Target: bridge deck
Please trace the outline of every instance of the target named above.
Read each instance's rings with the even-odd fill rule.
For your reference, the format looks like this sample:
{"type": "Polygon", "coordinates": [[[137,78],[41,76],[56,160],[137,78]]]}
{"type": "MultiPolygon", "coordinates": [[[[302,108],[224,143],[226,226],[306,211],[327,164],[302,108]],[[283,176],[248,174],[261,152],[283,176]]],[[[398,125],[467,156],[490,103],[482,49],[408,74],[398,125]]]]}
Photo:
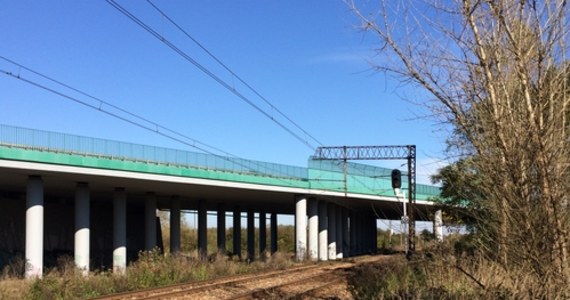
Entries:
{"type": "MultiPolygon", "coordinates": [[[[275,187],[283,188],[283,192],[300,192],[336,196],[350,195],[354,198],[369,199],[373,198],[396,201],[391,186],[389,175],[391,170],[363,164],[349,163],[347,169],[346,184],[344,180],[344,167],[340,161],[317,161],[309,159],[307,168],[208,154],[100,139],[0,125],[0,159],[5,160],[114,171],[119,171],[206,180],[210,183],[217,181],[226,184],[236,183],[257,186],[258,189],[276,191],[275,187]]],[[[417,200],[429,201],[439,194],[439,188],[425,185],[417,185],[417,200]]]]}

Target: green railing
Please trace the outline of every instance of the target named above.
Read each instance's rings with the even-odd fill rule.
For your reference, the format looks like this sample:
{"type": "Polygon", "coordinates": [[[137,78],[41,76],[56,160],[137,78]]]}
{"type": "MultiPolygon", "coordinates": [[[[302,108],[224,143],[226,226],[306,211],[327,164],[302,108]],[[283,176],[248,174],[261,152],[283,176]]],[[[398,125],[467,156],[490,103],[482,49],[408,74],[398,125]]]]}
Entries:
{"type": "MultiPolygon", "coordinates": [[[[391,186],[390,169],[349,162],[346,166],[346,177],[343,161],[309,160],[307,168],[201,153],[108,140],[9,126],[0,124],[0,147],[7,149],[1,154],[15,158],[20,157],[17,149],[29,150],[27,158],[37,161],[94,167],[135,170],[142,172],[154,172],[184,176],[304,188],[341,192],[394,197],[391,186]],[[68,158],[61,158],[66,155],[89,158],[91,160],[68,158]],[[32,156],[31,152],[38,152],[32,156]],[[60,154],[56,158],[53,154],[60,154]]],[[[419,184],[416,187],[417,200],[427,200],[440,194],[439,187],[419,184]]],[[[407,181],[404,180],[402,189],[407,189],[407,181]]]]}
{"type": "MultiPolygon", "coordinates": [[[[351,162],[347,162],[346,167],[346,179],[344,173],[344,161],[340,160],[317,160],[309,159],[308,165],[309,179],[311,187],[337,191],[340,192],[348,192],[393,197],[394,193],[391,184],[391,175],[392,169],[385,168],[351,162]]],[[[440,187],[420,184],[416,184],[416,198],[420,200],[428,200],[432,197],[440,194],[440,187]]],[[[402,185],[402,190],[408,190],[408,180],[403,180],[402,185]]],[[[407,173],[402,173],[403,177],[407,176],[407,173]]]]}
{"type": "Polygon", "coordinates": [[[307,168],[244,159],[240,158],[201,153],[129,143],[117,141],[93,138],[4,125],[0,125],[0,145],[4,146],[35,150],[67,153],[106,158],[145,162],[201,169],[251,174],[256,174],[262,176],[299,179],[307,179],[307,168]]]}

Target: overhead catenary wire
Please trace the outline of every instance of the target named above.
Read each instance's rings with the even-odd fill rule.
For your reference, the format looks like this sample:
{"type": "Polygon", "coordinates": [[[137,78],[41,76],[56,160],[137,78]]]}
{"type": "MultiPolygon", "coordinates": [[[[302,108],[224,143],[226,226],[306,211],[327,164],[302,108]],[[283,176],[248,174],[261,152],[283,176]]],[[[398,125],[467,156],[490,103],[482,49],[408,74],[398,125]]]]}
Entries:
{"type": "Polygon", "coordinates": [[[197,68],[240,99],[252,107],[260,113],[272,121],[289,134],[306,146],[313,150],[317,149],[313,145],[296,133],[294,131],[257,105],[253,101],[237,90],[231,85],[215,74],[167,39],[161,34],[145,23],[115,1],[113,0],[106,0],[106,2],[135,23],[174,51],[197,68]]]}
{"type": "Polygon", "coordinates": [[[284,113],[253,87],[243,79],[235,72],[217,57],[196,39],[191,35],[176,22],[170,17],[162,10],[150,0],[146,0],[149,4],[167,20],[193,42],[227,71],[235,78],[256,95],[274,110],[307,136],[321,146],[324,145],[312,135],[284,113]]]}
{"type": "MultiPolygon", "coordinates": [[[[17,75],[13,72],[0,69],[0,73],[17,79],[36,87],[47,91],[97,111],[108,115],[175,141],[228,161],[251,171],[257,171],[235,161],[231,157],[221,156],[205,148],[214,149],[226,155],[238,158],[237,156],[189,137],[166,127],[146,118],[131,112],[125,109],[87,93],[59,80],[39,72],[24,65],[0,55],[0,59],[10,63],[18,67],[17,75]],[[97,101],[97,104],[93,104],[47,86],[27,78],[22,75],[22,70],[29,72],[42,78],[89,98],[97,101]],[[152,125],[150,126],[141,123],[107,110],[101,104],[111,107],[121,112],[152,125]],[[164,132],[159,129],[163,129],[178,136],[178,138],[164,132]],[[190,139],[190,143],[183,139],[190,139]]],[[[334,199],[323,194],[328,192],[324,189],[321,193],[313,194],[329,200],[334,199]]],[[[355,177],[353,178],[358,181],[370,189],[373,189],[355,177]]]]}
{"type": "MultiPolygon", "coordinates": [[[[131,112],[118,106],[82,91],[54,78],[41,73],[19,63],[0,55],[0,59],[1,59],[17,66],[21,69],[27,71],[47,80],[62,86],[66,88],[96,101],[99,102],[98,109],[105,113],[102,109],[104,105],[111,107],[119,111],[153,126],[154,130],[151,128],[144,128],[153,131],[158,132],[162,129],[175,135],[188,140],[195,144],[202,145],[199,147],[191,146],[202,151],[201,147],[205,147],[229,156],[234,156],[232,154],[213,146],[201,142],[195,139],[174,130],[161,125],[137,114],[131,112]]],[[[94,109],[95,107],[90,105],[86,105],[94,109]]],[[[6,70],[2,72],[6,74],[6,70]]]]}
{"type": "MultiPolygon", "coordinates": [[[[239,161],[240,158],[232,154],[189,137],[136,114],[135,114],[108,102],[100,99],[60,81],[41,73],[0,55],[0,59],[9,62],[19,68],[17,75],[13,72],[1,69],[0,72],[6,75],[69,100],[110,116],[138,127],[152,132],[164,137],[201,151],[244,168],[244,169],[271,177],[286,182],[278,177],[260,171],[252,168],[239,161]],[[93,99],[97,101],[97,105],[67,94],[63,92],[27,78],[21,75],[21,70],[24,70],[78,93],[86,97],[93,99]],[[100,104],[104,104],[114,108],[119,111],[138,120],[138,121],[108,110],[100,104]],[[207,148],[215,150],[225,155],[218,155],[207,148]],[[165,131],[159,131],[161,127],[165,131]],[[143,120],[146,124],[139,121],[143,120]]],[[[257,164],[254,160],[249,162],[257,164]]],[[[274,169],[268,168],[274,171],[274,169]]]]}

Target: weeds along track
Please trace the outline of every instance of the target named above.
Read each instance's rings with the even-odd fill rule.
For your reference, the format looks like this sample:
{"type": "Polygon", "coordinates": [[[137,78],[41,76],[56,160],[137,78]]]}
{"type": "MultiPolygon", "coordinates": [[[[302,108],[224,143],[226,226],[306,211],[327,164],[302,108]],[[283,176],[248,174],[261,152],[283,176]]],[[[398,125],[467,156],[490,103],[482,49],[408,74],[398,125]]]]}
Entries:
{"type": "Polygon", "coordinates": [[[290,272],[297,273],[320,267],[317,265],[307,265],[283,270],[266,272],[259,274],[243,274],[207,280],[184,283],[145,289],[136,291],[119,293],[93,298],[93,300],[104,300],[135,299],[166,299],[169,295],[174,296],[178,293],[182,294],[187,293],[189,294],[214,289],[219,286],[237,284],[257,279],[270,278],[285,273],[290,272]]]}
{"type": "Polygon", "coordinates": [[[185,283],[124,293],[114,294],[96,298],[100,300],[137,299],[260,299],[281,299],[298,298],[304,295],[310,295],[344,280],[345,270],[358,264],[378,260],[378,256],[363,256],[346,261],[322,262],[318,264],[307,265],[276,271],[267,272],[259,274],[245,274],[203,281],[185,283]]]}
{"type": "Polygon", "coordinates": [[[339,283],[343,281],[344,275],[334,274],[327,272],[325,273],[317,274],[290,281],[276,285],[274,285],[268,288],[259,287],[224,299],[229,300],[262,299],[298,299],[304,296],[308,296],[313,294],[332,285],[339,283]]]}

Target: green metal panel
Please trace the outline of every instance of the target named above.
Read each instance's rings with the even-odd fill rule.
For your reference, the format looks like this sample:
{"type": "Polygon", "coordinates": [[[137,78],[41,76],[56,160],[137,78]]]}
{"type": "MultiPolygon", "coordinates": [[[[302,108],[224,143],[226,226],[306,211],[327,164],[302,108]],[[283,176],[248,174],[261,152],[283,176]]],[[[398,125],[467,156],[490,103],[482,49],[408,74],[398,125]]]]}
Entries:
{"type": "MultiPolygon", "coordinates": [[[[346,166],[346,183],[344,162],[340,161],[309,160],[306,168],[200,153],[99,139],[0,125],[0,159],[35,162],[71,166],[145,173],[246,183],[358,194],[394,197],[390,179],[390,169],[348,162],[346,166]]],[[[441,192],[437,186],[417,185],[416,199],[421,200],[430,200],[441,192]]],[[[403,189],[407,189],[407,182],[404,182],[403,189]]]]}

